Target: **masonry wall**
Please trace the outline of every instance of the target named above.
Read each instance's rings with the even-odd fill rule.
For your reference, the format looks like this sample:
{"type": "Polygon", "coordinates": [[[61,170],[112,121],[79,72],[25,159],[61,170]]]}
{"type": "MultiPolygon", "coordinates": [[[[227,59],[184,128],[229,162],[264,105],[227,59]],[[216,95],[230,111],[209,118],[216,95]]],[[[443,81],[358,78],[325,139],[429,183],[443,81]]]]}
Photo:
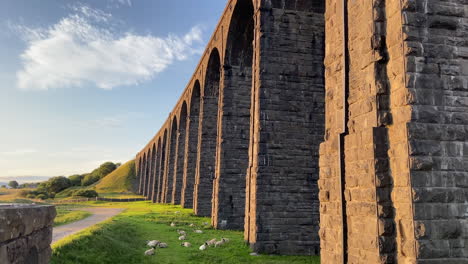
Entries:
{"type": "Polygon", "coordinates": [[[289,1],[285,4],[278,1],[266,2],[256,14],[254,74],[254,82],[252,95],[250,149],[247,182],[246,217],[244,233],[246,239],[254,250],[267,253],[286,254],[319,254],[319,211],[317,182],[318,178],[318,147],[323,137],[323,106],[324,102],[323,67],[323,48],[324,42],[323,5],[314,1],[289,1]]]}
{"type": "Polygon", "coordinates": [[[5,264],[48,264],[52,253],[50,246],[52,239],[52,231],[53,221],[56,215],[55,207],[51,206],[9,205],[0,205],[0,263],[5,264]]]}
{"type": "Polygon", "coordinates": [[[461,1],[348,1],[347,16],[343,16],[343,5],[334,1],[327,1],[326,22],[326,123],[325,142],[320,146],[321,260],[326,263],[430,263],[463,263],[466,259],[465,240],[466,220],[464,204],[466,200],[464,181],[468,175],[465,149],[467,141],[466,125],[467,103],[466,55],[462,54],[466,47],[466,4],[461,1]],[[344,35],[343,22],[348,26],[348,35],[344,35]],[[346,65],[343,54],[350,59],[346,65]],[[349,45],[343,45],[345,36],[349,45]]]}

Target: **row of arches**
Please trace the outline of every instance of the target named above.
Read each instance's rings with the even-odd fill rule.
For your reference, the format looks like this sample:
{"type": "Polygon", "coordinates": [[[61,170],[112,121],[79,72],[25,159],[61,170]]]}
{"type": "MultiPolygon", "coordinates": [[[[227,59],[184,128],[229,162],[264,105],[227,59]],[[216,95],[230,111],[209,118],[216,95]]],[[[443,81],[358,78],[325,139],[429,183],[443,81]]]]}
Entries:
{"type": "Polygon", "coordinates": [[[242,0],[237,3],[232,15],[223,56],[218,47],[213,47],[210,52],[204,75],[195,81],[186,99],[181,101],[181,105],[165,127],[161,135],[147,152],[141,154],[138,163],[140,182],[140,193],[156,202],[179,204],[186,208],[193,208],[196,215],[213,217],[213,224],[220,228],[243,229],[245,201],[245,177],[248,161],[249,130],[252,80],[254,22],[254,8],[251,0],[242,0]]]}
{"type": "Polygon", "coordinates": [[[195,214],[201,216],[211,216],[212,226],[221,229],[244,230],[244,239],[258,252],[286,254],[317,254],[319,250],[318,229],[318,147],[323,130],[323,56],[323,13],[315,0],[287,1],[230,0],[217,28],[187,88],[168,119],[156,136],[137,156],[137,170],[140,181],[140,193],[154,202],[178,204],[185,208],[193,208],[195,214]]]}

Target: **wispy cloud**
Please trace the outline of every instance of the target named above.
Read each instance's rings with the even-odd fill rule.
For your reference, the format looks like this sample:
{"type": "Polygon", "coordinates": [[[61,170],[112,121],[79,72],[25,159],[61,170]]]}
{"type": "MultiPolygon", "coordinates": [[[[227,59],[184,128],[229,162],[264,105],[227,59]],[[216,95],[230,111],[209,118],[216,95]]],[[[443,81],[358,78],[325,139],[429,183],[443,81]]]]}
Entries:
{"type": "MultiPolygon", "coordinates": [[[[47,90],[52,88],[79,87],[90,84],[103,89],[111,89],[118,86],[131,86],[149,80],[176,61],[186,60],[189,56],[199,53],[202,40],[202,29],[198,26],[193,27],[189,32],[181,36],[170,34],[164,38],[151,35],[138,35],[129,31],[125,32],[115,30],[116,21],[111,14],[82,5],[71,7],[73,13],[48,28],[32,28],[24,26],[15,26],[16,30],[20,32],[28,47],[21,55],[23,68],[17,72],[17,86],[21,89],[47,90]]],[[[130,1],[124,0],[119,1],[132,5],[130,1]]]]}
{"type": "Polygon", "coordinates": [[[109,7],[117,7],[117,8],[122,6],[126,6],[131,7],[132,5],[132,1],[130,0],[109,0],[109,7]]]}

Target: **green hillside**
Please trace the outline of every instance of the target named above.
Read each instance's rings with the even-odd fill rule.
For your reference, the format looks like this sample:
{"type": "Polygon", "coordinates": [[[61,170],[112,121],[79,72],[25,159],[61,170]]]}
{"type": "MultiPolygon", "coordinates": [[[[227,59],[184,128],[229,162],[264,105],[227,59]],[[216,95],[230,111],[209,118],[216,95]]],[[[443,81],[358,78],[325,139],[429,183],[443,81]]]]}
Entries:
{"type": "Polygon", "coordinates": [[[95,187],[95,190],[99,193],[123,193],[132,192],[136,189],[134,188],[136,180],[135,167],[135,162],[136,161],[132,160],[124,164],[119,167],[111,173],[103,178],[95,187]]]}

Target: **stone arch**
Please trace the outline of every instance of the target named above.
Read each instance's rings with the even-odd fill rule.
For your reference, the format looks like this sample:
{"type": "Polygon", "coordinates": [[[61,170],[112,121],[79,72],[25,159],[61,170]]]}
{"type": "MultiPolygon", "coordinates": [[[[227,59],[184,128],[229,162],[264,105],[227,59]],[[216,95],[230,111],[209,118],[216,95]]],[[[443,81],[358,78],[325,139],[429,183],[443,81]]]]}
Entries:
{"type": "Polygon", "coordinates": [[[158,187],[160,184],[161,178],[160,180],[161,163],[160,165],[161,153],[161,138],[159,137],[157,141],[157,143],[156,147],[157,153],[155,163],[155,172],[154,177],[155,179],[152,186],[153,189],[151,198],[152,202],[156,202],[157,200],[158,187]]]}
{"type": "Polygon", "coordinates": [[[217,128],[218,112],[219,90],[221,75],[221,63],[220,54],[216,48],[211,52],[206,71],[204,89],[200,111],[199,126],[199,133],[196,176],[195,180],[194,197],[194,201],[193,205],[195,214],[201,216],[207,216],[211,215],[211,211],[213,182],[215,171],[217,128]]]}
{"type": "Polygon", "coordinates": [[[223,83],[221,87],[220,102],[218,140],[215,179],[213,183],[213,190],[212,223],[214,227],[224,229],[242,229],[244,225],[245,205],[245,177],[248,165],[248,153],[250,129],[250,113],[252,82],[253,49],[254,29],[254,7],[251,0],[239,0],[234,9],[229,28],[227,39],[224,62],[223,83]]]}
{"type": "Polygon", "coordinates": [[[164,131],[161,148],[161,152],[160,173],[160,182],[158,186],[157,201],[159,203],[163,203],[165,195],[164,191],[167,180],[167,163],[166,165],[167,157],[167,148],[166,150],[167,144],[167,137],[168,131],[166,128],[164,131]]]}
{"type": "Polygon", "coordinates": [[[136,162],[137,166],[136,167],[136,171],[139,183],[138,190],[138,194],[142,194],[143,183],[142,170],[142,158],[140,154],[138,157],[137,155],[136,162]]]}
{"type": "Polygon", "coordinates": [[[155,143],[154,142],[150,150],[149,167],[149,175],[148,188],[147,186],[148,192],[148,196],[151,197],[152,197],[154,189],[153,186],[155,181],[156,163],[157,152],[155,143]]]}
{"type": "Polygon", "coordinates": [[[181,108],[178,121],[179,121],[178,127],[177,144],[177,148],[176,153],[177,153],[174,165],[174,171],[173,190],[172,203],[176,204],[180,204],[181,198],[181,191],[182,187],[184,166],[185,155],[185,141],[186,137],[187,117],[187,103],[184,101],[181,108]]]}
{"type": "Polygon", "coordinates": [[[168,155],[167,180],[165,186],[166,186],[164,203],[173,203],[172,196],[173,198],[173,192],[175,164],[177,155],[178,127],[177,116],[173,116],[172,123],[170,133],[169,132],[170,138],[168,148],[168,155]]]}
{"type": "Polygon", "coordinates": [[[143,192],[143,196],[148,197],[147,189],[148,185],[148,179],[149,173],[148,168],[149,170],[148,161],[149,153],[145,153],[144,156],[144,166],[143,171],[144,181],[143,192]]]}
{"type": "Polygon", "coordinates": [[[186,131],[184,171],[183,182],[181,196],[181,203],[182,207],[187,208],[193,208],[193,191],[194,187],[197,156],[198,137],[199,129],[199,119],[200,109],[201,91],[200,82],[197,80],[195,83],[191,93],[189,115],[187,118],[186,127],[186,131]]]}

